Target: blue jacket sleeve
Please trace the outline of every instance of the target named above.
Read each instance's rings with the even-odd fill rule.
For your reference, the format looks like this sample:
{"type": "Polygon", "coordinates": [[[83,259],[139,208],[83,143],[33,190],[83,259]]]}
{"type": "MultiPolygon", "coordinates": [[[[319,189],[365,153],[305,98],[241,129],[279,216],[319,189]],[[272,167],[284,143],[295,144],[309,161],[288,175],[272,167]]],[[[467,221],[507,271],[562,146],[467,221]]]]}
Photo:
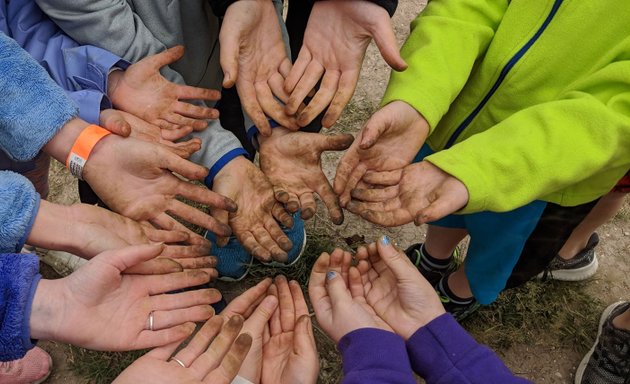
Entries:
{"type": "Polygon", "coordinates": [[[39,209],[40,197],[35,190],[32,184],[23,176],[13,172],[7,171],[0,171],[0,253],[19,253],[31,231],[35,218],[39,209]]]}
{"type": "Polygon", "coordinates": [[[342,355],[344,378],[342,384],[380,384],[384,383],[393,384],[412,384],[417,383],[414,379],[403,339],[394,333],[372,328],[362,328],[349,333],[339,340],[338,347],[342,355]]]}
{"type": "Polygon", "coordinates": [[[48,71],[49,75],[63,88],[68,92],[70,97],[79,107],[80,117],[91,123],[98,123],[98,117],[101,109],[112,108],[111,102],[107,96],[107,86],[108,76],[111,70],[116,67],[125,69],[129,66],[128,62],[105,50],[94,46],[79,44],[61,31],[56,24],[45,15],[33,0],[13,0],[8,2],[4,11],[7,28],[11,37],[48,71]]]}
{"type": "Polygon", "coordinates": [[[427,384],[523,384],[532,382],[525,379],[514,376],[494,352],[485,346],[478,344],[456,321],[450,314],[444,314],[418,330],[407,342],[407,349],[414,371],[424,378],[427,384]]]}
{"type": "Polygon", "coordinates": [[[10,361],[22,358],[34,345],[30,337],[29,319],[33,299],[38,283],[41,278],[39,274],[39,259],[34,254],[0,254],[0,361],[10,361]]]}
{"type": "Polygon", "coordinates": [[[0,89],[2,93],[0,100],[0,147],[12,160],[21,161],[27,161],[33,159],[41,149],[67,122],[75,117],[77,113],[77,107],[73,103],[37,62],[32,59],[18,44],[3,33],[0,33],[0,89]]]}

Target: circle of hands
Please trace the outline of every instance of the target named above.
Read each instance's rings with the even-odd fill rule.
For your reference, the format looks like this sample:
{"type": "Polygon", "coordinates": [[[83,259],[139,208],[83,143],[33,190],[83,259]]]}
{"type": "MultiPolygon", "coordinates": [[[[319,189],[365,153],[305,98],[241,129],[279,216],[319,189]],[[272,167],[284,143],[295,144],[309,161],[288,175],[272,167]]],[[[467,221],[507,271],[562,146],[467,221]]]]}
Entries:
{"type": "MultiPolygon", "coordinates": [[[[319,367],[310,315],[300,285],[283,277],[264,280],[234,300],[216,317],[210,304],[221,299],[216,289],[180,290],[206,283],[216,276],[216,258],[209,256],[210,242],[176,221],[174,216],[214,232],[221,247],[233,234],[250,254],[263,261],[285,261],[293,245],[279,226],[292,227],[294,212],[306,220],[316,215],[316,194],[323,202],[333,223],[342,224],[345,209],[379,225],[396,226],[412,222],[418,225],[441,218],[467,205],[468,193],[462,182],[427,161],[412,163],[430,132],[429,123],[411,106],[398,100],[382,107],[363,126],[355,139],[347,134],[332,135],[299,131],[324,111],[323,127],[333,126],[354,92],[367,46],[374,39],[385,61],[395,70],[405,70],[386,10],[364,0],[316,2],[306,30],[304,45],[294,66],[288,59],[273,3],[265,0],[242,0],[228,7],[220,37],[224,87],[236,86],[244,108],[258,129],[260,168],[241,156],[231,161],[214,177],[211,190],[189,182],[205,180],[209,169],[185,160],[201,148],[201,141],[190,134],[207,128],[207,119],[218,119],[218,111],[204,103],[219,100],[220,92],[170,83],[158,71],[182,57],[183,47],[174,47],[111,74],[107,92],[115,109],[103,111],[100,124],[117,135],[106,136],[95,148],[82,175],[113,213],[94,207],[74,207],[82,240],[69,248],[90,261],[84,268],[59,281],[41,281],[51,287],[36,295],[31,323],[33,337],[50,338],[94,349],[123,350],[160,346],[133,363],[115,382],[156,381],[230,383],[237,374],[253,383],[315,383],[319,367]],[[322,152],[344,150],[332,186],[322,168],[322,152]],[[42,325],[38,319],[60,300],[65,311],[42,325]],[[207,321],[184,348],[178,350],[179,343],[195,332],[194,322],[207,321]],[[210,215],[177,199],[182,198],[208,206],[210,215]],[[281,125],[272,129],[268,117],[281,125]]],[[[336,342],[349,332],[368,327],[392,331],[407,339],[419,328],[444,311],[430,288],[400,251],[384,241],[359,249],[355,255],[340,250],[322,254],[312,270],[308,292],[320,327],[336,342]]]]}

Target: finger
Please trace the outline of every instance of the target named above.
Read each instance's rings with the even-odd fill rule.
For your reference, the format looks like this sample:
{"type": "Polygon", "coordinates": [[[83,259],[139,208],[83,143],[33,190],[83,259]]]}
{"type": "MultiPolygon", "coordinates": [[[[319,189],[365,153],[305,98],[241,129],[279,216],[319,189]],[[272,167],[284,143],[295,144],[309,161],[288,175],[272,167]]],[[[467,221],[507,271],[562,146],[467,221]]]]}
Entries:
{"type": "Polygon", "coordinates": [[[298,196],[293,193],[288,192],[285,187],[277,186],[273,186],[274,194],[275,199],[279,202],[284,204],[289,212],[294,213],[298,211],[300,207],[298,196]]]}
{"type": "Polygon", "coordinates": [[[351,197],[356,200],[368,202],[374,202],[385,201],[396,198],[399,194],[400,190],[398,184],[393,186],[384,188],[364,189],[353,189],[351,192],[351,197]]]}
{"type": "Polygon", "coordinates": [[[309,50],[303,45],[294,64],[287,76],[284,84],[284,88],[287,93],[292,93],[295,87],[303,76],[306,69],[311,61],[312,56],[309,50]]]}
{"type": "Polygon", "coordinates": [[[171,124],[177,126],[192,126],[196,130],[202,130],[208,126],[208,121],[204,120],[195,119],[180,115],[180,114],[172,112],[167,112],[163,119],[171,124]]]}
{"type": "Polygon", "coordinates": [[[332,270],[340,274],[341,274],[342,270],[342,266],[344,255],[344,251],[336,247],[330,255],[330,263],[327,269],[328,271],[332,270]]]}
{"type": "Polygon", "coordinates": [[[163,293],[201,285],[210,282],[210,276],[205,272],[198,270],[188,270],[182,272],[165,275],[147,276],[143,276],[143,282],[150,295],[155,295],[163,293]]]}
{"type": "Polygon", "coordinates": [[[334,180],[333,189],[337,195],[341,195],[344,191],[347,184],[349,178],[353,171],[359,163],[359,158],[355,150],[351,149],[343,155],[337,167],[335,176],[334,180]]]}
{"type": "Polygon", "coordinates": [[[269,231],[266,227],[257,227],[252,230],[256,240],[261,246],[267,250],[273,260],[281,262],[285,262],[288,257],[287,253],[281,249],[277,243],[273,239],[269,231]]]}
{"type": "Polygon", "coordinates": [[[298,282],[294,280],[289,282],[289,286],[293,299],[293,303],[295,310],[295,317],[298,318],[305,315],[308,315],[309,313],[308,307],[306,303],[302,289],[298,282]]]}
{"type": "Polygon", "coordinates": [[[157,258],[150,260],[146,261],[129,268],[124,271],[124,274],[128,275],[132,274],[141,275],[159,275],[179,272],[183,271],[183,267],[178,263],[172,260],[168,259],[157,258]]]}
{"type": "Polygon", "coordinates": [[[106,109],[100,112],[99,121],[100,125],[107,130],[117,135],[124,137],[128,137],[131,132],[131,127],[129,124],[119,112],[113,109],[106,109]]]}
{"type": "Polygon", "coordinates": [[[371,148],[382,134],[389,126],[391,124],[390,117],[390,113],[388,113],[388,108],[386,105],[373,114],[361,130],[360,147],[362,149],[367,149],[371,148]]]}
{"type": "Polygon", "coordinates": [[[93,258],[107,265],[110,265],[122,272],[132,267],[141,263],[155,258],[163,251],[164,245],[162,244],[151,244],[147,245],[138,245],[104,252],[93,258]]]}
{"type": "Polygon", "coordinates": [[[341,267],[342,275],[344,282],[348,283],[349,279],[349,270],[352,263],[352,255],[350,252],[344,251],[342,261],[341,267]]]}
{"type": "Polygon", "coordinates": [[[206,351],[211,342],[221,330],[224,320],[221,316],[214,316],[204,323],[204,324],[190,341],[185,348],[181,349],[174,357],[183,363],[186,367],[190,367],[195,360],[204,352],[206,351]]]}
{"type": "Polygon", "coordinates": [[[217,257],[213,256],[182,257],[180,253],[175,255],[163,256],[160,257],[168,257],[179,264],[182,268],[187,269],[212,269],[216,267],[218,263],[217,257]]]}
{"type": "Polygon", "coordinates": [[[286,252],[290,251],[294,247],[291,241],[280,227],[277,222],[277,221],[270,217],[265,224],[265,228],[271,236],[275,244],[277,244],[282,250],[286,252]]]}
{"type": "Polygon", "coordinates": [[[313,98],[302,112],[298,115],[298,124],[303,127],[307,125],[325,109],[331,102],[337,90],[340,77],[340,72],[336,70],[327,70],[324,75],[319,89],[313,98]]]}
{"type": "MultiPolygon", "coordinates": [[[[237,206],[235,202],[229,198],[212,191],[205,187],[194,185],[183,181],[178,184],[176,192],[177,194],[190,200],[198,202],[211,207],[232,212],[236,212],[237,206]]],[[[228,235],[232,232],[230,231],[228,235]]]]}
{"type": "Polygon", "coordinates": [[[347,204],[346,209],[351,212],[359,215],[365,211],[388,212],[396,210],[401,208],[401,204],[399,198],[375,202],[366,202],[358,200],[352,200],[347,204]]]}
{"type": "Polygon", "coordinates": [[[220,332],[215,338],[208,349],[194,360],[190,366],[191,369],[196,373],[197,377],[202,378],[214,369],[218,367],[230,348],[243,326],[244,321],[241,316],[232,316],[223,326],[220,332]]]}
{"type": "Polygon", "coordinates": [[[167,169],[191,180],[200,180],[206,177],[208,173],[208,169],[204,167],[183,159],[159,147],[156,154],[159,162],[160,168],[167,169]]]}
{"type": "Polygon", "coordinates": [[[262,335],[265,327],[278,307],[278,299],[274,296],[266,296],[246,321],[244,327],[254,338],[262,335]]]}
{"type": "MultiPolygon", "coordinates": [[[[292,69],[293,65],[291,61],[288,57],[285,57],[280,64],[278,68],[280,75],[284,78],[288,77],[292,69]]],[[[287,90],[285,92],[288,94],[287,90]]]]}
{"type": "Polygon", "coordinates": [[[211,372],[204,378],[203,382],[207,384],[227,384],[232,383],[234,379],[237,375],[251,347],[253,340],[249,334],[240,334],[237,338],[230,348],[230,349],[218,368],[211,372]]]}
{"type": "Polygon", "coordinates": [[[337,120],[352,97],[354,93],[359,76],[359,70],[354,70],[352,71],[346,71],[341,74],[337,91],[326,113],[322,119],[322,126],[327,127],[331,127],[337,120]]]}
{"type": "Polygon", "coordinates": [[[362,177],[363,181],[369,184],[380,186],[390,186],[394,185],[399,184],[402,178],[402,169],[398,169],[398,170],[378,172],[373,171],[369,171],[362,177]]]}
{"type": "Polygon", "coordinates": [[[317,185],[316,191],[327,208],[331,220],[334,224],[339,225],[343,223],[344,218],[342,209],[341,209],[339,197],[335,194],[330,184],[324,175],[322,174],[322,179],[317,185]]]}
{"type": "Polygon", "coordinates": [[[331,304],[325,284],[326,284],[326,275],[330,262],[330,255],[324,251],[316,261],[311,271],[308,284],[308,293],[316,315],[319,321],[325,318],[327,313],[331,310],[331,304]]]}
{"type": "Polygon", "coordinates": [[[389,237],[383,235],[376,244],[380,258],[384,263],[392,272],[398,281],[405,280],[413,280],[418,278],[419,273],[413,273],[418,271],[412,264],[408,257],[402,252],[397,250],[393,245],[389,237]]]}
{"type": "Polygon", "coordinates": [[[264,136],[271,136],[271,128],[265,114],[258,101],[255,86],[250,82],[241,81],[237,85],[237,89],[243,108],[259,131],[264,136]]]}
{"type": "Polygon", "coordinates": [[[184,47],[181,45],[177,45],[159,53],[148,57],[144,59],[139,62],[148,62],[155,71],[159,71],[163,67],[172,63],[178,60],[183,56],[184,52],[184,47]]]}
{"type": "Polygon", "coordinates": [[[276,277],[275,282],[278,292],[278,296],[280,312],[280,321],[283,332],[293,331],[295,323],[295,309],[292,294],[288,283],[285,277],[280,275],[276,277]]]}
{"type": "Polygon", "coordinates": [[[227,307],[223,311],[221,315],[228,318],[237,314],[241,315],[247,318],[250,307],[254,306],[265,297],[267,291],[273,282],[271,278],[266,278],[253,287],[244,292],[229,303],[227,307]]]}
{"type": "Polygon", "coordinates": [[[172,343],[165,345],[161,347],[155,348],[146,353],[144,356],[149,356],[157,360],[163,361],[167,361],[177,349],[181,345],[180,340],[172,343]]]}
{"type": "MultiPolygon", "coordinates": [[[[284,227],[289,228],[293,228],[294,222],[293,218],[284,208],[281,204],[275,204],[272,208],[272,213],[273,217],[281,223],[284,227]]],[[[297,199],[297,195],[295,198],[297,199]]]]}
{"type": "Polygon", "coordinates": [[[356,267],[351,267],[349,271],[349,287],[352,298],[359,297],[365,297],[365,296],[361,274],[356,267]]]}
{"type": "Polygon", "coordinates": [[[442,184],[438,189],[431,194],[430,199],[430,205],[417,212],[414,221],[416,225],[420,225],[426,223],[435,221],[461,209],[468,203],[468,195],[467,190],[464,185],[457,181],[457,185],[453,188],[449,182],[442,184]]]}
{"type": "MultiPolygon", "coordinates": [[[[176,89],[177,98],[181,100],[201,100],[216,101],[220,100],[221,96],[221,92],[217,90],[210,89],[198,87],[189,86],[185,85],[178,85],[176,89]]],[[[189,115],[187,116],[194,117],[196,116],[189,115]]],[[[200,116],[195,118],[201,118],[200,116]]]]}
{"type": "Polygon", "coordinates": [[[205,321],[214,315],[214,309],[209,305],[198,305],[193,307],[176,309],[165,311],[153,311],[154,325],[154,330],[158,330],[170,328],[189,321],[198,322],[205,321]]]}
{"type": "Polygon", "coordinates": [[[413,218],[407,210],[401,209],[396,209],[396,210],[385,212],[381,212],[369,210],[366,210],[359,213],[361,217],[370,222],[376,224],[381,225],[387,227],[394,227],[406,224],[412,222],[413,218]]]}
{"type": "MultiPolygon", "coordinates": [[[[274,336],[282,333],[282,327],[280,315],[280,304],[274,313],[273,313],[269,322],[269,327],[270,335],[274,336]]],[[[273,283],[269,288],[269,295],[275,296],[277,299],[279,296],[278,287],[273,283]]]]}
{"type": "Polygon", "coordinates": [[[178,114],[191,118],[196,119],[217,119],[219,116],[219,111],[213,108],[199,106],[184,102],[178,102],[174,104],[173,111],[178,114]]]}
{"type": "Polygon", "coordinates": [[[183,142],[175,143],[170,142],[165,140],[160,140],[160,144],[164,146],[168,150],[178,156],[184,159],[188,159],[192,154],[198,151],[201,147],[201,142],[198,140],[192,140],[183,142]]]}
{"type": "Polygon", "coordinates": [[[346,183],[345,188],[343,192],[340,197],[340,201],[341,205],[345,207],[351,199],[351,190],[355,188],[355,187],[365,174],[367,170],[366,164],[359,163],[352,171],[349,176],[346,183]]]}
{"type": "Polygon", "coordinates": [[[354,137],[349,134],[327,135],[320,134],[316,137],[318,138],[315,145],[317,149],[322,152],[325,151],[340,151],[348,149],[354,141],[354,137]]]}
{"type": "Polygon", "coordinates": [[[222,85],[225,88],[230,88],[234,86],[237,80],[239,63],[238,62],[240,49],[239,38],[240,34],[238,30],[234,30],[238,27],[227,24],[222,26],[220,33],[219,40],[220,53],[219,57],[220,61],[220,65],[224,74],[222,85]]]}
{"type": "MultiPolygon", "coordinates": [[[[143,349],[166,345],[177,342],[178,343],[189,337],[193,333],[196,328],[195,324],[193,322],[189,322],[167,329],[163,329],[154,331],[144,330],[139,333],[133,348],[132,349],[143,349]]],[[[130,348],[124,348],[125,352],[131,349],[130,348]]]]}
{"type": "MultiPolygon", "coordinates": [[[[220,223],[224,225],[229,227],[229,214],[226,210],[221,210],[213,209],[211,211],[214,218],[220,223]]],[[[225,236],[216,236],[216,243],[218,247],[223,247],[227,245],[229,241],[229,237],[225,236]]]]}
{"type": "Polygon", "coordinates": [[[317,353],[316,348],[311,319],[308,315],[304,315],[299,317],[296,323],[295,329],[295,333],[294,346],[295,350],[298,355],[304,355],[307,353],[317,353]]]}
{"type": "Polygon", "coordinates": [[[395,34],[392,28],[389,17],[384,17],[379,19],[375,20],[377,25],[373,34],[373,38],[383,58],[391,68],[397,71],[404,71],[408,66],[401,56],[395,34]]]}
{"type": "Polygon", "coordinates": [[[308,192],[303,194],[299,196],[301,209],[302,209],[301,214],[302,219],[307,220],[311,219],[315,214],[317,209],[317,205],[314,198],[312,193],[308,192]]]}
{"type": "MultiPolygon", "coordinates": [[[[160,130],[161,135],[162,139],[169,141],[174,142],[183,138],[193,132],[193,127],[189,126],[179,126],[172,129],[164,129],[160,130]]],[[[195,140],[194,138],[189,141],[195,140]]],[[[201,140],[198,141],[201,143],[201,140]]]]}
{"type": "Polygon", "coordinates": [[[285,113],[283,105],[274,97],[269,86],[266,82],[256,82],[254,85],[256,92],[256,96],[260,106],[265,114],[273,119],[284,127],[293,130],[297,130],[298,126],[294,118],[286,114],[285,113]]]}
{"type": "Polygon", "coordinates": [[[160,228],[164,230],[175,230],[182,231],[188,234],[189,238],[186,242],[192,245],[198,245],[202,246],[211,247],[211,242],[203,237],[192,231],[165,213],[163,213],[148,221],[157,228],[160,228]]]}
{"type": "Polygon", "coordinates": [[[332,270],[326,273],[326,288],[328,293],[330,297],[331,302],[334,312],[335,308],[340,310],[349,307],[349,303],[351,302],[352,298],[346,284],[343,280],[339,273],[332,270]]]}
{"type": "Polygon", "coordinates": [[[151,307],[156,311],[167,311],[176,309],[185,308],[201,305],[207,305],[219,302],[222,296],[220,292],[215,289],[198,289],[195,290],[172,294],[166,294],[151,296],[151,307]]]}
{"type": "MultiPolygon", "coordinates": [[[[287,103],[290,95],[284,90],[284,77],[279,73],[275,73],[268,79],[268,83],[272,93],[281,101],[285,104],[287,103]]],[[[284,107],[282,107],[282,112],[284,115],[284,107]]]]}
{"type": "Polygon", "coordinates": [[[304,74],[292,92],[286,107],[287,114],[291,115],[295,114],[305,98],[308,94],[317,84],[324,73],[324,67],[319,63],[315,61],[311,61],[308,65],[304,74]]]}
{"type": "Polygon", "coordinates": [[[237,238],[246,251],[259,260],[265,262],[270,261],[271,257],[271,253],[257,240],[253,233],[249,231],[244,231],[246,232],[236,233],[237,238]]]}
{"type": "Polygon", "coordinates": [[[187,241],[189,237],[188,233],[178,230],[162,230],[156,229],[152,225],[144,223],[143,226],[144,231],[148,239],[154,242],[175,243],[187,241]]]}
{"type": "Polygon", "coordinates": [[[229,236],[231,233],[231,229],[218,221],[214,218],[202,212],[195,208],[177,200],[171,200],[167,212],[177,216],[189,222],[203,227],[220,236],[229,236]]]}
{"type": "MultiPolygon", "coordinates": [[[[196,259],[196,266],[199,268],[211,268],[215,267],[217,262],[216,258],[212,256],[206,256],[210,254],[211,247],[206,245],[167,245],[161,255],[161,257],[177,259],[180,264],[184,262],[189,263],[191,262],[185,259],[196,259]]],[[[184,267],[188,269],[190,264],[184,265],[184,267]]]]}

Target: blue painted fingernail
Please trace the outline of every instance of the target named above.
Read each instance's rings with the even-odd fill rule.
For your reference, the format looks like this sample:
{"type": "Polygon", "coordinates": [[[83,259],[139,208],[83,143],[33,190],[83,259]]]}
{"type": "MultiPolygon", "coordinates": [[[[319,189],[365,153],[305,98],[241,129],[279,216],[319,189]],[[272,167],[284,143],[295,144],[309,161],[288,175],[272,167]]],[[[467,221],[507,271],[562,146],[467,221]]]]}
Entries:
{"type": "Polygon", "coordinates": [[[332,271],[328,271],[330,272],[327,272],[326,276],[326,280],[331,280],[335,278],[336,276],[336,272],[332,271]]]}
{"type": "Polygon", "coordinates": [[[390,238],[386,235],[384,235],[381,239],[381,241],[382,245],[387,246],[390,244],[390,238]]]}

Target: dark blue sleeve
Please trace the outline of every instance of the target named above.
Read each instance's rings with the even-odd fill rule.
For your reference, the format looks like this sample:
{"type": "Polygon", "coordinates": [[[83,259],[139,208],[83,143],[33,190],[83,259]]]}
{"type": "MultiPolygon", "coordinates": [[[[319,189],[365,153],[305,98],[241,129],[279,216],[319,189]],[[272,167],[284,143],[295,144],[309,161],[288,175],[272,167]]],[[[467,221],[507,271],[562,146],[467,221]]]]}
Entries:
{"type": "Polygon", "coordinates": [[[39,259],[34,254],[0,254],[0,361],[10,361],[22,358],[34,345],[30,337],[29,322],[32,303],[38,283],[41,278],[39,274],[39,259]]]}
{"type": "Polygon", "coordinates": [[[391,332],[372,328],[364,328],[353,331],[342,337],[337,346],[342,354],[344,378],[342,384],[380,384],[384,383],[393,384],[415,384],[404,341],[401,337],[391,332]]]}
{"type": "Polygon", "coordinates": [[[418,330],[407,342],[407,349],[414,371],[424,378],[427,384],[522,384],[531,382],[525,379],[514,376],[495,353],[485,346],[478,344],[457,322],[450,314],[444,314],[418,330]]]}

